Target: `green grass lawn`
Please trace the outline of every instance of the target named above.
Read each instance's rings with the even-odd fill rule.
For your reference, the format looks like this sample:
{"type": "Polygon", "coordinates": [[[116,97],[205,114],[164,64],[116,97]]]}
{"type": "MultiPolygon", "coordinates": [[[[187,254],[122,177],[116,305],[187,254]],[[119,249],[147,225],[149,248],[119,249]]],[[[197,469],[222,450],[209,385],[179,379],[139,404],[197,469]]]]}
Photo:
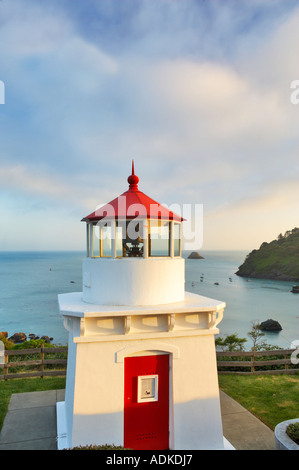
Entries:
{"type": "Polygon", "coordinates": [[[45,377],[43,378],[11,379],[4,381],[0,381],[0,430],[2,427],[3,423],[8,407],[11,395],[15,393],[23,393],[28,392],[61,389],[65,388],[66,377],[45,377]]]}
{"type": "Polygon", "coordinates": [[[279,422],[295,418],[299,418],[299,374],[293,375],[246,375],[228,374],[223,375],[219,374],[219,385],[222,390],[238,402],[249,411],[256,416],[273,430],[279,422]]]}

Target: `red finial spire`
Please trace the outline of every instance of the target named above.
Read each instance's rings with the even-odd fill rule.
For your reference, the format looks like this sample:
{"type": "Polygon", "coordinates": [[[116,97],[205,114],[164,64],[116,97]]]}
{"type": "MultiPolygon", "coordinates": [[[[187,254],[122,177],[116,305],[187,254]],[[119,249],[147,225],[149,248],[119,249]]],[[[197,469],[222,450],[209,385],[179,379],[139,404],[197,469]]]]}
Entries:
{"type": "Polygon", "coordinates": [[[135,175],[134,168],[134,160],[132,160],[132,173],[128,178],[128,180],[127,180],[130,186],[129,187],[130,190],[138,190],[138,184],[139,180],[138,176],[135,175]]]}

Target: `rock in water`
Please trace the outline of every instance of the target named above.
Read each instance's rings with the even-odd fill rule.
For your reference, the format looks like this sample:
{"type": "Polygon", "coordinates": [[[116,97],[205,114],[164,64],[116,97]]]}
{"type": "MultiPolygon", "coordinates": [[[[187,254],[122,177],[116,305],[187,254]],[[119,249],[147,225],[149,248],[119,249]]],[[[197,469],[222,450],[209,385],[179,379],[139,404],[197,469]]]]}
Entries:
{"type": "Polygon", "coordinates": [[[43,336],[40,338],[46,342],[44,343],[50,344],[51,342],[51,338],[48,336],[43,336]]]}
{"type": "Polygon", "coordinates": [[[199,254],[201,253],[197,252],[192,252],[188,257],[188,259],[204,259],[204,257],[199,254]]]}
{"type": "Polygon", "coordinates": [[[21,343],[25,341],[26,341],[27,337],[25,333],[21,332],[22,333],[16,333],[8,339],[11,341],[15,343],[21,343]]]}
{"type": "Polygon", "coordinates": [[[260,329],[264,331],[278,331],[282,330],[282,328],[278,321],[272,320],[273,319],[268,319],[260,324],[260,329]]]}
{"type": "Polygon", "coordinates": [[[292,288],[291,292],[294,293],[299,293],[299,286],[298,285],[294,285],[292,288]]]}

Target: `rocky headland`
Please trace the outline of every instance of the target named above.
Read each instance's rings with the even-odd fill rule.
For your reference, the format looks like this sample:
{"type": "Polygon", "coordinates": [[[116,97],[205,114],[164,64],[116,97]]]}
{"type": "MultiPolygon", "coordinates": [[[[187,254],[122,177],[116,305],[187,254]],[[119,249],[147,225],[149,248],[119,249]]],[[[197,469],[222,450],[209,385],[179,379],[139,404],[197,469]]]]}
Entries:
{"type": "Polygon", "coordinates": [[[293,230],[287,231],[284,235],[280,234],[276,239],[268,243],[266,242],[262,243],[259,249],[255,249],[250,253],[247,256],[243,264],[238,268],[237,275],[242,277],[275,280],[298,282],[299,280],[299,228],[294,228],[293,230]]]}

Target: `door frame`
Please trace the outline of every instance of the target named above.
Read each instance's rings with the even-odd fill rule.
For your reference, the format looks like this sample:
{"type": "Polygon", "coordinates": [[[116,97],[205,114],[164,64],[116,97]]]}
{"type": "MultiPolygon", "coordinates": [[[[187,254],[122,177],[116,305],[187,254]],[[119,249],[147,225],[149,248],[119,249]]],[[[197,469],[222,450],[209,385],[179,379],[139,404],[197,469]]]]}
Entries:
{"type": "MultiPolygon", "coordinates": [[[[144,350],[139,347],[134,353],[123,356],[123,396],[124,398],[125,380],[125,371],[124,367],[125,363],[124,359],[129,358],[149,356],[160,355],[168,355],[169,359],[168,382],[169,389],[168,404],[168,441],[169,449],[173,448],[173,394],[173,353],[169,351],[157,349],[148,349],[144,350]]],[[[125,419],[123,415],[123,444],[125,437],[125,419]]],[[[124,408],[123,411],[124,414],[124,408]]]]}

